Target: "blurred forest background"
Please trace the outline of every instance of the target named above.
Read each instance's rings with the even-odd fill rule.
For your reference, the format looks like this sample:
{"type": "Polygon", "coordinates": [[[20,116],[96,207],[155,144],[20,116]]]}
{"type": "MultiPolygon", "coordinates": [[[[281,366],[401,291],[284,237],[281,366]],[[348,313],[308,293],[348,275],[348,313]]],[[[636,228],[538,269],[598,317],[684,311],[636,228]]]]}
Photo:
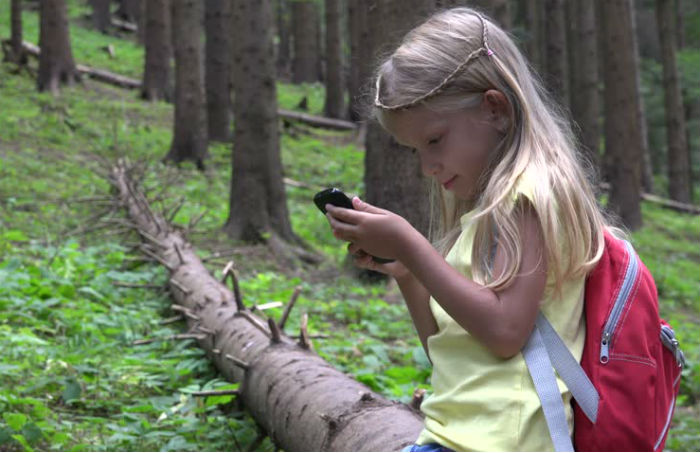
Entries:
{"type": "MultiPolygon", "coordinates": [[[[438,9],[464,5],[477,8],[510,32],[550,91],[575,121],[581,152],[593,162],[600,176],[600,202],[630,231],[633,244],[657,282],[662,316],[673,324],[688,359],[666,449],[674,451],[698,450],[700,439],[700,4],[691,0],[119,0],[0,0],[0,242],[0,449],[7,450],[261,450],[321,448],[285,426],[270,388],[256,392],[238,383],[246,372],[266,373],[246,345],[221,340],[224,327],[215,320],[211,299],[196,300],[212,278],[232,284],[239,312],[230,322],[315,358],[320,357],[340,371],[338,378],[361,383],[385,398],[416,406],[429,386],[430,368],[397,288],[391,282],[355,271],[311,199],[317,190],[334,185],[402,215],[426,233],[428,205],[417,161],[363,114],[375,64],[410,29],[438,9]],[[201,261],[212,276],[185,278],[194,260],[201,261]],[[123,183],[112,168],[127,161],[130,183],[123,183]]],[[[338,420],[322,414],[300,430],[325,433],[335,430],[338,420]]],[[[321,408],[329,402],[321,393],[305,402],[321,408]]],[[[288,379],[283,392],[306,396],[288,379]]]]}

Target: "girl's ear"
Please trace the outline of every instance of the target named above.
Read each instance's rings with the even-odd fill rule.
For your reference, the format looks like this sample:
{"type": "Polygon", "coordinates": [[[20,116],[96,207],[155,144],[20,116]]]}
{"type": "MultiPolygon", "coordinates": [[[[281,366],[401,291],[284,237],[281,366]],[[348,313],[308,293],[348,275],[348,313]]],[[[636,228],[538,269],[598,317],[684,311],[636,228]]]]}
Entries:
{"type": "Polygon", "coordinates": [[[509,104],[505,95],[500,91],[493,89],[489,89],[483,94],[482,107],[486,112],[488,118],[497,123],[501,123],[504,118],[508,119],[509,104]]]}

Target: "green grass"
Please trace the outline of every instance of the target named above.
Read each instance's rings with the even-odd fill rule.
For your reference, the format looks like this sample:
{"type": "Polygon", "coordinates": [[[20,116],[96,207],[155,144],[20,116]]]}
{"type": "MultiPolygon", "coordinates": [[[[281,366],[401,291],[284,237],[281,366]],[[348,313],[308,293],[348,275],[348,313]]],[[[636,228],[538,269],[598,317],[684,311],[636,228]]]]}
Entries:
{"type": "MultiPolygon", "coordinates": [[[[206,450],[247,449],[257,434],[254,422],[227,397],[201,399],[192,397],[193,390],[226,387],[200,350],[191,342],[162,342],[136,347],[129,345],[135,339],[181,333],[185,324],[160,325],[159,320],[172,315],[167,294],[154,290],[114,286],[113,281],[165,284],[166,275],[161,267],[133,262],[139,256],[129,248],[138,238],[110,228],[84,232],[100,225],[94,216],[111,208],[107,200],[85,202],[86,197],[109,197],[109,186],[97,172],[101,160],[122,157],[151,163],[144,185],[151,196],[163,191],[163,201],[154,204],[161,211],[185,200],[173,221],[181,226],[207,211],[190,238],[203,257],[218,249],[239,263],[243,296],[249,302],[287,301],[297,285],[303,289],[287,330],[297,332],[300,313],[308,312],[310,332],[327,334],[330,338],[314,340],[315,349],[332,364],[392,399],[408,401],[415,387],[429,387],[429,366],[408,315],[395,290],[382,285],[361,284],[344,272],[344,245],[333,238],[325,220],[310,201],[316,187],[338,186],[350,193],[363,193],[363,152],[347,133],[295,129],[281,136],[284,176],[310,187],[287,186],[288,207],[295,232],[328,259],[318,268],[290,272],[279,267],[265,248],[232,243],[220,230],[228,215],[231,144],[212,144],[205,174],[185,163],[179,170],[160,164],[171,142],[172,105],[140,102],[133,93],[90,82],[65,90],[57,97],[35,91],[35,81],[25,72],[16,75],[7,64],[0,64],[0,344],[3,354],[0,371],[0,450],[206,450]]],[[[700,442],[700,332],[697,327],[700,317],[700,217],[684,215],[644,203],[645,227],[632,235],[635,246],[657,281],[662,315],[675,326],[689,361],[682,383],[680,402],[667,447],[677,451],[695,449],[700,442]]],[[[107,37],[86,28],[82,3],[71,2],[71,32],[75,60],[139,78],[143,51],[129,40],[107,37]],[[113,43],[118,55],[112,60],[99,47],[113,43]]],[[[320,113],[324,94],[321,86],[278,84],[279,105],[292,110],[303,96],[308,96],[310,113],[320,113]]],[[[24,12],[25,39],[36,42],[36,13],[24,12]]],[[[8,35],[9,2],[0,2],[0,38],[8,35]]],[[[224,264],[213,260],[207,264],[214,273],[224,264]]],[[[275,447],[267,440],[257,448],[269,451],[275,447]]],[[[119,218],[124,214],[117,209],[107,217],[119,218]]],[[[279,318],[280,308],[269,313],[279,318]]]]}

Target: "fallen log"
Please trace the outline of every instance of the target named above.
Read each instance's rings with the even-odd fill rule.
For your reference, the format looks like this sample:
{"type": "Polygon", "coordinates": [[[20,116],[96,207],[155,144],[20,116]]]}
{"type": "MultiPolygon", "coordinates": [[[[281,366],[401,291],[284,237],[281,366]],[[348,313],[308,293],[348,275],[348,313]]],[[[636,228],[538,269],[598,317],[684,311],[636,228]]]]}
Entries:
{"type": "Polygon", "coordinates": [[[303,122],[304,123],[315,127],[319,127],[328,129],[345,130],[355,130],[357,126],[353,122],[337,119],[317,116],[299,112],[286,110],[282,109],[278,109],[278,113],[279,117],[287,120],[303,122]]]}
{"type": "Polygon", "coordinates": [[[111,25],[116,28],[121,30],[130,32],[134,32],[134,33],[138,31],[138,25],[134,23],[115,18],[111,18],[111,25]]]}
{"type": "Polygon", "coordinates": [[[80,73],[84,74],[93,79],[104,82],[124,88],[133,89],[140,89],[141,85],[141,81],[104,70],[80,64],[76,64],[77,69],[80,73]]]}
{"type": "MultiPolygon", "coordinates": [[[[123,88],[134,89],[139,89],[141,86],[141,81],[100,69],[77,63],[76,68],[81,74],[84,74],[93,79],[115,85],[123,88]]],[[[23,49],[30,55],[38,58],[40,53],[40,48],[32,43],[23,42],[23,49]]]]}
{"type": "MultiPolygon", "coordinates": [[[[174,307],[181,313],[198,342],[226,379],[239,383],[239,396],[259,425],[263,427],[275,444],[286,451],[398,451],[415,440],[422,426],[422,419],[417,411],[404,404],[387,400],[334,368],[311,350],[308,334],[302,327],[299,343],[285,334],[273,320],[263,321],[242,305],[242,299],[238,298],[220,281],[212,277],[186,240],[160,216],[153,213],[146,200],[129,179],[129,169],[121,162],[113,169],[110,179],[131,222],[135,225],[146,245],[143,250],[170,270],[169,287],[175,301],[174,307]]],[[[235,279],[231,266],[227,266],[225,273],[235,279]]]]}
{"type": "MultiPolygon", "coordinates": [[[[666,199],[650,193],[644,192],[640,192],[640,199],[656,204],[660,205],[665,208],[671,209],[680,212],[692,214],[700,214],[700,206],[684,203],[669,199],[666,199]]],[[[604,191],[609,191],[611,187],[609,183],[604,182],[599,184],[600,189],[604,191]]]]}

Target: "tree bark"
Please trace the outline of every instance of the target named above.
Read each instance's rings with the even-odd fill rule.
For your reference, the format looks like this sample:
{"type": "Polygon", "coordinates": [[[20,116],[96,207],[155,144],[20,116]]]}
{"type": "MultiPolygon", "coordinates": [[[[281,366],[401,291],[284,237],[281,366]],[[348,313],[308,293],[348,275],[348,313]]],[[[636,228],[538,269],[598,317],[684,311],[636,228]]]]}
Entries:
{"type": "Polygon", "coordinates": [[[676,43],[677,49],[681,49],[685,47],[685,28],[684,21],[683,0],[676,0],[673,2],[675,5],[675,15],[676,21],[675,25],[676,43]]]}
{"type": "Polygon", "coordinates": [[[10,39],[12,52],[16,55],[22,55],[22,42],[23,38],[22,21],[21,0],[11,0],[11,37],[10,39]]]}
{"type": "Polygon", "coordinates": [[[627,227],[634,230],[642,226],[642,221],[639,198],[640,188],[640,176],[643,145],[638,110],[637,68],[635,64],[632,19],[632,0],[598,0],[602,22],[602,38],[605,43],[603,72],[605,84],[604,106],[605,114],[605,139],[606,153],[610,158],[610,166],[607,172],[610,178],[611,190],[608,206],[616,212],[627,227]]]}
{"type": "Polygon", "coordinates": [[[40,28],[39,45],[42,50],[39,59],[39,65],[37,85],[39,91],[49,90],[54,94],[58,93],[60,85],[72,85],[79,79],[75,63],[72,54],[70,41],[67,10],[65,0],[42,0],[40,4],[40,28]]]}
{"type": "Polygon", "coordinates": [[[527,2],[526,11],[526,27],[528,31],[528,35],[526,43],[526,52],[530,61],[540,74],[544,74],[545,61],[544,52],[544,44],[545,40],[544,33],[544,0],[532,0],[527,2]]]}
{"type": "Polygon", "coordinates": [[[229,85],[230,81],[230,48],[230,0],[206,0],[205,25],[206,43],[205,58],[205,68],[207,105],[208,133],[209,139],[224,142],[231,140],[230,95],[229,85]]]}
{"type": "Polygon", "coordinates": [[[632,21],[634,41],[634,53],[636,72],[636,82],[638,105],[638,119],[641,131],[642,146],[640,153],[642,157],[641,164],[641,183],[643,190],[650,193],[654,193],[653,168],[651,161],[651,151],[650,151],[648,130],[644,97],[642,93],[641,70],[640,60],[639,41],[637,30],[637,15],[635,12],[635,3],[633,3],[632,21]]]}
{"type": "Polygon", "coordinates": [[[111,19],[110,0],[90,0],[91,5],[93,10],[92,15],[93,24],[97,30],[103,33],[106,33],[111,23],[111,19]]]}
{"type": "Polygon", "coordinates": [[[370,61],[370,41],[368,23],[369,0],[364,0],[348,1],[348,17],[350,41],[350,74],[348,82],[348,93],[349,97],[348,110],[348,117],[353,121],[360,121],[364,115],[362,111],[363,99],[363,94],[367,89],[372,69],[370,61]]]}
{"type": "MultiPolygon", "coordinates": [[[[366,200],[370,203],[392,211],[404,217],[420,232],[427,236],[430,214],[427,181],[423,177],[419,159],[410,153],[409,149],[398,144],[377,122],[373,121],[368,126],[365,144],[365,179],[366,200]]],[[[372,35],[372,48],[374,55],[396,47],[405,33],[427,17],[434,9],[435,1],[425,0],[400,1],[396,0],[382,0],[376,2],[375,8],[370,11],[370,28],[372,35]]]]}
{"type": "Polygon", "coordinates": [[[570,72],[572,76],[571,105],[572,115],[580,129],[579,136],[583,153],[596,171],[600,173],[599,152],[600,129],[599,125],[600,115],[600,107],[598,85],[599,78],[597,44],[597,36],[594,4],[588,0],[576,0],[570,4],[572,13],[568,21],[575,23],[573,38],[569,43],[572,65],[570,72]]]}
{"type": "Polygon", "coordinates": [[[491,8],[491,15],[502,28],[506,30],[511,30],[513,27],[513,22],[510,2],[507,0],[493,0],[491,8]]]}
{"type": "Polygon", "coordinates": [[[23,42],[23,35],[21,11],[21,0],[11,0],[11,35],[9,41],[3,41],[2,46],[4,53],[4,61],[10,62],[22,66],[27,63],[27,56],[24,51],[23,42]]]}
{"type": "Polygon", "coordinates": [[[175,115],[173,139],[170,150],[164,159],[178,163],[188,160],[194,162],[198,169],[204,169],[204,161],[207,156],[207,130],[206,109],[203,82],[202,49],[201,40],[203,11],[201,2],[197,0],[172,0],[172,26],[175,55],[175,115]]]}
{"type": "Polygon", "coordinates": [[[314,0],[299,0],[292,3],[292,21],[294,37],[293,40],[294,49],[293,64],[293,83],[314,82],[320,80],[318,71],[319,65],[318,33],[317,29],[319,25],[318,9],[314,0]]]}
{"type": "Polygon", "coordinates": [[[324,110],[326,116],[333,118],[344,118],[344,112],[343,69],[342,60],[342,42],[340,22],[341,13],[340,0],[325,0],[325,7],[326,29],[326,47],[325,52],[327,65],[326,78],[326,96],[324,110]]]}
{"type": "Polygon", "coordinates": [[[545,69],[544,73],[547,87],[557,101],[564,105],[568,104],[568,85],[567,54],[565,16],[564,0],[544,0],[545,16],[545,43],[546,47],[545,56],[545,69]]]}
{"type": "Polygon", "coordinates": [[[686,128],[683,104],[676,57],[676,33],[674,21],[674,5],[672,0],[656,0],[656,8],[663,69],[663,78],[667,140],[667,149],[668,189],[670,198],[679,202],[688,203],[691,199],[691,194],[688,175],[688,155],[689,151],[686,139],[686,128]]]}
{"type": "Polygon", "coordinates": [[[172,53],[170,0],[147,0],[145,4],[145,64],[141,94],[142,98],[150,101],[161,100],[172,101],[173,87],[171,64],[172,53]]]}
{"type": "MultiPolygon", "coordinates": [[[[141,6],[141,0],[119,0],[119,7],[116,14],[124,20],[138,24],[140,20],[141,6]]],[[[145,0],[148,2],[149,0],[145,0]]]]}
{"type": "Polygon", "coordinates": [[[296,342],[282,332],[277,340],[270,325],[242,306],[242,300],[209,274],[190,245],[159,216],[151,212],[145,199],[128,179],[128,169],[120,165],[112,171],[111,182],[116,188],[129,217],[144,238],[149,238],[148,256],[154,257],[170,270],[169,286],[178,310],[184,314],[191,332],[202,334],[198,342],[226,379],[240,383],[239,396],[254,418],[277,446],[287,451],[398,451],[415,440],[422,427],[421,415],[404,404],[389,401],[334,368],[311,350],[306,342],[296,342]]]}
{"type": "Polygon", "coordinates": [[[278,78],[289,79],[291,56],[291,47],[290,12],[288,0],[276,0],[277,30],[278,37],[277,58],[277,70],[278,78]]]}
{"type": "Polygon", "coordinates": [[[235,90],[234,105],[234,145],[232,154],[233,166],[231,184],[229,217],[224,228],[230,237],[250,242],[263,242],[269,234],[275,234],[288,241],[298,241],[292,230],[286,203],[286,197],[282,176],[282,166],[279,146],[275,68],[273,48],[271,0],[241,0],[234,3],[232,14],[234,35],[233,44],[234,57],[233,72],[235,90]]]}

